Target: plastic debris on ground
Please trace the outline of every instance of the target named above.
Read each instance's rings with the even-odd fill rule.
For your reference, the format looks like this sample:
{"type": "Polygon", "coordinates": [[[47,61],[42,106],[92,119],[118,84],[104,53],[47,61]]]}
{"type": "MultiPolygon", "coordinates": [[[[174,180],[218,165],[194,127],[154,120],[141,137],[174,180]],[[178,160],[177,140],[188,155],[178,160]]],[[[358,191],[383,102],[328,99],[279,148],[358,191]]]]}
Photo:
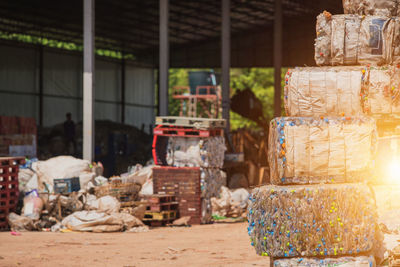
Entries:
{"type": "Polygon", "coordinates": [[[255,188],[252,193],[248,210],[248,219],[249,223],[248,230],[252,244],[259,255],[277,257],[290,257],[341,256],[349,255],[353,256],[362,253],[379,253],[382,243],[383,236],[378,227],[378,216],[374,198],[374,194],[368,186],[363,184],[323,184],[319,185],[277,186],[272,185],[255,188]]]}
{"type": "Polygon", "coordinates": [[[365,181],[370,175],[373,158],[376,150],[377,136],[375,121],[369,117],[323,117],[319,118],[303,117],[280,117],[272,120],[270,124],[269,145],[269,156],[271,184],[287,184],[340,183],[365,181]]]}
{"type": "Polygon", "coordinates": [[[126,173],[120,176],[109,179],[102,176],[103,170],[101,163],[97,164],[67,156],[60,156],[46,161],[31,160],[21,167],[22,171],[19,175],[23,182],[20,189],[25,192],[24,205],[21,216],[11,212],[8,217],[9,224],[12,230],[21,231],[51,231],[55,232],[78,231],[90,231],[99,232],[118,231],[141,232],[149,230],[141,221],[147,206],[139,203],[139,193],[143,184],[151,182],[152,178],[152,166],[146,166],[136,165],[126,173]],[[63,194],[56,194],[53,190],[55,177],[67,181],[74,177],[79,177],[81,190],[73,192],[63,191],[63,194]],[[93,195],[100,190],[103,194],[93,195]],[[142,229],[133,230],[138,227],[142,229]]]}
{"type": "Polygon", "coordinates": [[[248,203],[249,194],[247,190],[243,188],[238,189],[234,190],[230,190],[226,187],[222,186],[219,193],[219,197],[215,197],[211,198],[212,210],[212,215],[215,220],[221,219],[225,219],[229,217],[235,218],[240,217],[246,217],[246,211],[248,203]]]}

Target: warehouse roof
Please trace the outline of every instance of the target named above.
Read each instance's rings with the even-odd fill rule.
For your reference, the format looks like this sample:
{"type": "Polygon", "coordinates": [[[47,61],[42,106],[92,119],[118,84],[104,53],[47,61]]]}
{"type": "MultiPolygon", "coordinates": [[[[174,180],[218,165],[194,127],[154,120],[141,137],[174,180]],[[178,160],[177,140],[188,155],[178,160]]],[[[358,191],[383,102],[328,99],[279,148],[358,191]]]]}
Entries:
{"type": "MultiPolygon", "coordinates": [[[[144,62],[154,66],[158,65],[159,19],[159,0],[95,0],[95,22],[96,48],[132,54],[137,61],[144,62]]],[[[170,0],[170,29],[171,67],[218,67],[220,62],[221,10],[220,1],[210,0],[170,0]]],[[[42,38],[46,38],[47,42],[56,41],[75,44],[81,50],[82,40],[83,5],[81,0],[60,1],[40,0],[36,1],[26,0],[0,0],[0,31],[3,36],[20,34],[42,38]]],[[[274,14],[274,0],[231,0],[232,67],[272,66],[272,33],[274,14]]],[[[315,32],[315,16],[325,9],[334,13],[342,13],[341,0],[283,0],[283,18],[284,22],[283,37],[285,45],[283,61],[284,65],[294,65],[302,63],[313,64],[312,55],[315,32]]]]}

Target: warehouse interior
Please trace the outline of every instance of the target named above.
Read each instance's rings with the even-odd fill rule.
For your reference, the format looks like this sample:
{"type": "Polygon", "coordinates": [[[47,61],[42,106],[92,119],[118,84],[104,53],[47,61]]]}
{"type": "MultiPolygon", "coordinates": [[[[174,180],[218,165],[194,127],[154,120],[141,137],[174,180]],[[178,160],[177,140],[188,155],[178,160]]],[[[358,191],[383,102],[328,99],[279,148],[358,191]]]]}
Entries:
{"type": "MultiPolygon", "coordinates": [[[[83,35],[83,7],[81,1],[71,1],[67,3],[55,3],[51,1],[18,1],[1,1],[1,19],[0,23],[1,37],[1,94],[4,101],[0,111],[1,115],[34,117],[39,125],[50,126],[62,122],[67,112],[71,112],[75,121],[82,121],[83,69],[82,55],[83,35]],[[28,41],[23,35],[31,37],[28,41]]],[[[95,10],[95,46],[96,50],[95,71],[95,119],[105,119],[141,127],[143,123],[150,124],[160,108],[155,106],[166,99],[158,99],[157,93],[159,58],[159,1],[104,1],[96,1],[95,10]]],[[[217,1],[178,1],[170,0],[169,5],[169,66],[175,68],[221,68],[221,4],[217,1]]],[[[230,67],[273,67],[273,36],[274,6],[273,1],[246,1],[238,0],[230,2],[231,34],[230,67]]],[[[315,16],[325,9],[340,13],[341,5],[336,1],[291,1],[282,2],[282,52],[282,66],[314,65],[312,44],[314,39],[313,29],[315,16]],[[300,22],[303,27],[292,27],[300,22]]]]}
{"type": "Polygon", "coordinates": [[[58,1],[0,0],[0,241],[0,265],[39,266],[55,265],[82,266],[246,266],[304,267],[353,266],[361,267],[400,266],[400,68],[400,0],[84,0],[58,1]]]}

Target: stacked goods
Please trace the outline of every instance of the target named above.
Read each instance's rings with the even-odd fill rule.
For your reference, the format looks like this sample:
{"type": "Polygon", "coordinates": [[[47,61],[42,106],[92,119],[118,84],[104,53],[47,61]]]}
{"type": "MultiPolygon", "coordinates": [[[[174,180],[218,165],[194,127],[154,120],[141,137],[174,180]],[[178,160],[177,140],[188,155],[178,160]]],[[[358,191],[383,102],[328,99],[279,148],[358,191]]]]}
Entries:
{"type": "Polygon", "coordinates": [[[369,67],[355,66],[338,66],[336,67],[315,67],[297,68],[289,70],[286,76],[285,95],[285,107],[286,113],[290,116],[341,116],[345,114],[348,116],[358,116],[362,114],[366,114],[374,116],[396,114],[400,114],[400,66],[369,67]]]}
{"type": "Polygon", "coordinates": [[[169,137],[168,141],[167,154],[166,159],[169,166],[180,167],[200,167],[203,196],[209,198],[218,196],[221,186],[226,185],[226,174],[219,169],[222,168],[224,161],[224,154],[226,149],[224,137],[222,136],[213,136],[215,137],[201,138],[169,137]]]}
{"type": "MultiPolygon", "coordinates": [[[[199,201],[202,203],[201,208],[203,215],[201,221],[195,218],[191,223],[209,222],[211,217],[211,198],[219,196],[220,188],[226,185],[226,175],[221,169],[224,163],[224,159],[226,148],[222,129],[225,124],[225,120],[213,119],[174,117],[157,117],[156,120],[157,125],[154,130],[153,152],[154,164],[164,166],[165,170],[160,170],[160,174],[157,179],[165,183],[169,182],[160,176],[170,176],[166,174],[181,171],[186,172],[194,169],[199,170],[200,186],[201,191],[199,201]]],[[[179,187],[182,182],[178,180],[175,185],[179,187]]],[[[154,193],[160,193],[155,188],[154,193]]]]}
{"type": "Polygon", "coordinates": [[[330,183],[358,182],[367,178],[376,148],[376,130],[375,121],[368,117],[329,117],[323,118],[301,117],[282,117],[271,120],[269,139],[269,158],[271,174],[270,179],[273,184],[287,184],[330,183]]]}
{"type": "Polygon", "coordinates": [[[18,181],[19,165],[26,163],[24,158],[0,158],[0,230],[4,230],[8,229],[7,216],[16,209],[19,197],[18,181]]]}
{"type": "Polygon", "coordinates": [[[276,257],[302,257],[355,255],[359,253],[369,253],[373,248],[375,243],[380,239],[377,221],[377,212],[374,198],[374,194],[368,186],[360,184],[325,184],[315,185],[276,186],[272,185],[257,188],[253,191],[248,211],[249,226],[248,230],[253,244],[258,254],[276,257]]]}
{"type": "Polygon", "coordinates": [[[350,65],[367,64],[380,65],[400,62],[400,19],[396,17],[390,18],[382,16],[365,16],[346,14],[348,15],[332,15],[326,11],[317,17],[317,37],[315,41],[315,58],[317,65],[350,65]]]}
{"type": "Polygon", "coordinates": [[[372,15],[387,16],[385,17],[400,16],[400,8],[399,10],[400,0],[378,0],[380,1],[374,0],[343,0],[343,6],[345,15],[346,14],[372,15]]]}
{"type": "Polygon", "coordinates": [[[289,71],[286,77],[285,96],[285,107],[288,115],[293,117],[275,118],[270,125],[268,158],[270,167],[272,185],[254,189],[248,209],[249,233],[257,254],[274,257],[274,266],[329,266],[334,265],[355,266],[374,266],[375,262],[366,256],[373,255],[380,258],[382,238],[378,223],[374,194],[364,182],[371,176],[370,171],[375,156],[377,137],[375,120],[364,115],[392,115],[399,112],[399,66],[381,66],[400,62],[400,19],[384,17],[381,9],[371,15],[363,13],[364,3],[370,3],[373,8],[387,8],[384,0],[375,5],[373,0],[345,1],[345,9],[357,8],[362,14],[332,15],[326,11],[317,17],[317,37],[315,41],[315,58],[317,65],[366,65],[366,67],[348,66],[309,68],[298,68],[289,71]],[[283,256],[290,259],[280,260],[283,256]]]}
{"type": "Polygon", "coordinates": [[[179,204],[178,207],[178,212],[180,217],[190,216],[190,224],[210,223],[211,219],[211,203],[209,198],[202,197],[200,177],[200,168],[196,167],[183,167],[179,168],[171,167],[155,167],[153,170],[153,181],[154,193],[159,194],[167,194],[176,196],[176,200],[179,204]]]}
{"type": "Polygon", "coordinates": [[[35,119],[33,118],[12,117],[0,116],[0,156],[21,156],[36,157],[37,151],[37,141],[36,139],[37,131],[35,119]]]}

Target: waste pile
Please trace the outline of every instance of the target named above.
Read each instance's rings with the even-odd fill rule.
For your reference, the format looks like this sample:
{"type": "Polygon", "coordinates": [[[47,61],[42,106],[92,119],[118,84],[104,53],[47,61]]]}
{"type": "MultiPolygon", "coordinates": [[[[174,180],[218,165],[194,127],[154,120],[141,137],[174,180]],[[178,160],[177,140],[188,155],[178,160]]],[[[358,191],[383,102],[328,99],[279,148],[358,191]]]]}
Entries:
{"type": "Polygon", "coordinates": [[[249,193],[246,189],[242,188],[231,190],[224,186],[222,186],[219,193],[219,196],[211,198],[212,214],[214,217],[233,218],[242,217],[246,218],[246,212],[249,200],[249,193]]]}
{"type": "Polygon", "coordinates": [[[11,212],[8,217],[10,228],[15,231],[79,231],[102,232],[127,231],[135,232],[140,231],[147,231],[148,227],[144,225],[142,221],[146,207],[145,203],[139,201],[141,193],[142,185],[151,183],[152,171],[152,166],[143,167],[139,164],[132,168],[128,173],[108,179],[102,176],[103,170],[101,163],[96,164],[69,156],[59,156],[46,161],[30,160],[20,168],[19,177],[20,182],[19,187],[23,200],[23,207],[19,215],[11,212]],[[76,179],[80,182],[76,185],[72,181],[76,179]]]}
{"type": "MultiPolygon", "coordinates": [[[[151,158],[151,151],[152,139],[151,133],[152,129],[139,129],[133,126],[105,120],[96,120],[95,123],[95,155],[96,161],[101,161],[109,172],[105,175],[110,176],[116,173],[124,173],[128,167],[137,163],[144,164],[151,158]]],[[[82,157],[82,122],[76,123],[76,147],[75,151],[69,151],[64,140],[64,133],[63,124],[59,124],[49,128],[40,128],[38,132],[38,158],[42,160],[51,158],[56,156],[68,154],[78,157],[82,157]]]]}
{"type": "MultiPolygon", "coordinates": [[[[388,115],[396,112],[397,98],[396,66],[381,66],[399,61],[399,19],[380,16],[371,16],[363,10],[358,14],[333,15],[325,11],[317,17],[315,48],[315,58],[317,65],[341,65],[337,67],[299,68],[287,72],[285,83],[285,106],[288,116],[272,120],[270,125],[268,158],[272,185],[254,188],[248,210],[248,232],[258,255],[271,256],[275,266],[329,266],[343,263],[349,266],[376,265],[367,258],[373,255],[379,264],[383,256],[382,249],[383,237],[378,225],[377,209],[373,191],[365,184],[370,178],[376,150],[376,122],[366,115],[374,115],[371,111],[388,115]],[[365,67],[343,67],[343,65],[359,65],[364,63],[365,67]]],[[[344,1],[348,11],[357,10],[360,3],[372,3],[378,1],[344,1]]]]}

